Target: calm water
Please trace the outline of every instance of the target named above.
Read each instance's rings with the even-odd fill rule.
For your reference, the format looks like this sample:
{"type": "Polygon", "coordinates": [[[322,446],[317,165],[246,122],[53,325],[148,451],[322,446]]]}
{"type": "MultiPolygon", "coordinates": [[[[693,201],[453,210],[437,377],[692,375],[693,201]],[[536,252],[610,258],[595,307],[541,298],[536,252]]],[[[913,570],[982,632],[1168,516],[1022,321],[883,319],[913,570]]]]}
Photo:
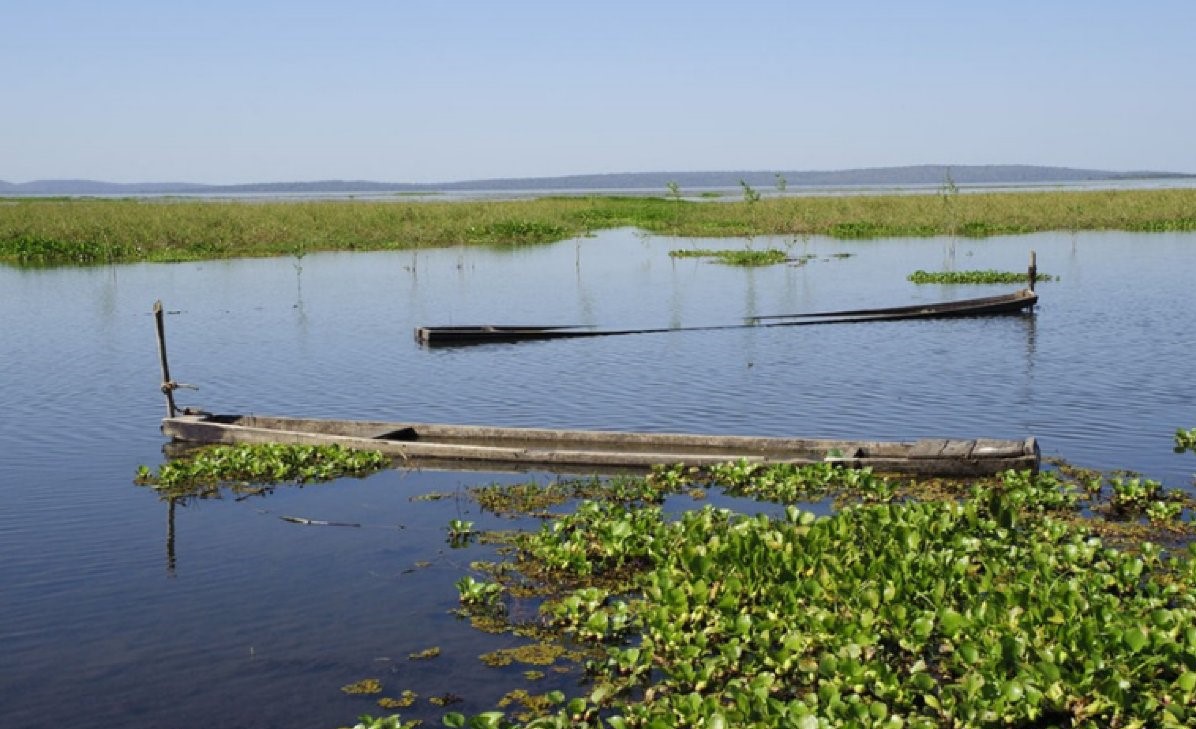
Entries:
{"type": "MultiPolygon", "coordinates": [[[[131,480],[137,465],[161,463],[160,400],[151,304],[164,299],[173,376],[203,389],[180,393],[180,402],[213,410],[496,424],[874,438],[1038,436],[1045,454],[1100,469],[1132,468],[1173,487],[1190,488],[1196,457],[1171,453],[1173,431],[1195,425],[1191,266],[1196,234],[1051,234],[989,240],[753,241],[818,256],[805,265],[745,270],[668,257],[670,247],[727,247],[735,242],[649,238],[618,230],[539,249],[309,255],[305,258],[37,271],[0,270],[0,726],[49,727],[64,721],[95,727],[334,727],[377,708],[370,700],[345,696],[338,687],[365,677],[382,677],[387,693],[467,694],[462,711],[486,710],[512,685],[477,663],[476,654],[520,640],[476,633],[447,612],[457,603],[453,584],[487,549],[450,550],[443,529],[451,517],[507,527],[461,498],[412,502],[415,495],[519,478],[511,475],[398,470],[239,501],[229,498],[170,508],[131,480]],[[411,338],[415,325],[476,323],[589,324],[623,328],[739,323],[743,316],[916,303],[1001,293],[1013,287],[913,286],[904,277],[915,269],[1024,269],[1030,248],[1037,250],[1039,270],[1062,278],[1039,286],[1042,301],[1034,317],[680,333],[423,351],[411,338]],[[359,529],[296,526],[280,515],[362,523],[359,529]],[[444,652],[432,663],[411,662],[407,654],[436,645],[444,652]]],[[[534,692],[574,685],[576,675],[528,686],[534,692]]],[[[426,703],[406,716],[438,716],[426,703]]]]}

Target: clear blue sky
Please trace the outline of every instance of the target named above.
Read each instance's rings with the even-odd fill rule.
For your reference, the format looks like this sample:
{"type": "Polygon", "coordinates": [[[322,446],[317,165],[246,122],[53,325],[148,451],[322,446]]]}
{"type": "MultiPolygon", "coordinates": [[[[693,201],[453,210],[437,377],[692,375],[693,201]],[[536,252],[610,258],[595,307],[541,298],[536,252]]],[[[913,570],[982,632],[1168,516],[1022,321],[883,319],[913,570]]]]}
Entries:
{"type": "Polygon", "coordinates": [[[1196,173],[1196,0],[800,1],[715,2],[346,0],[342,2],[215,0],[200,2],[0,0],[0,179],[17,182],[48,178],[226,183],[340,178],[414,182],[632,171],[830,169],[928,163],[1057,165],[1121,170],[1154,169],[1196,173]]]}

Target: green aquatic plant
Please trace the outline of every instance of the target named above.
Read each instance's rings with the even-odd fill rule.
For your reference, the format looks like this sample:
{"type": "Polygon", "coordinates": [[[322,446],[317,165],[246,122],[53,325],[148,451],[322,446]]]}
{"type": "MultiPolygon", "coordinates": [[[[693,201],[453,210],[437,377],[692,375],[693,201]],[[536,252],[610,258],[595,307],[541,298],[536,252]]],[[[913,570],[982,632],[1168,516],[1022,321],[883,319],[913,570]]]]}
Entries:
{"type": "MultiPolygon", "coordinates": [[[[906,276],[908,280],[916,284],[1014,284],[1027,282],[1027,273],[1005,272],[993,270],[950,271],[936,272],[929,272],[922,270],[918,270],[906,276]]],[[[1043,282],[1059,280],[1054,276],[1039,272],[1036,276],[1036,281],[1043,282]]]]}
{"type": "Polygon", "coordinates": [[[1185,430],[1181,428],[1176,430],[1174,441],[1175,441],[1175,452],[1191,451],[1196,452],[1196,428],[1185,430]]]}
{"type": "Polygon", "coordinates": [[[457,519],[451,519],[447,527],[448,533],[448,539],[451,546],[455,547],[462,547],[466,545],[478,535],[474,528],[474,524],[472,521],[457,519]]]}
{"type": "Polygon", "coordinates": [[[414,691],[408,690],[403,690],[399,698],[388,697],[378,698],[377,703],[380,708],[389,709],[404,708],[411,707],[419,696],[414,691]]]}
{"type": "MultiPolygon", "coordinates": [[[[395,715],[383,717],[374,717],[370,715],[363,715],[358,718],[358,723],[354,725],[351,729],[414,729],[422,724],[422,722],[415,720],[404,722],[399,715],[395,715]]],[[[384,706],[381,708],[392,708],[384,706]]]]}
{"type": "MultiPolygon", "coordinates": [[[[660,507],[591,502],[516,540],[515,568],[556,586],[581,582],[543,605],[543,617],[571,640],[602,644],[606,655],[587,664],[592,687],[551,714],[525,724],[538,727],[858,726],[871,727],[1187,726],[1196,719],[1196,546],[1169,553],[1148,542],[1126,551],[1109,546],[1079,518],[1089,485],[1057,473],[1008,472],[984,484],[956,485],[945,500],[854,504],[824,518],[790,505],[778,517],[742,515],[708,506],[667,519],[660,507]],[[624,586],[612,589],[583,581],[618,573],[624,586]]],[[[789,499],[841,488],[864,495],[889,482],[871,473],[848,475],[828,464],[789,470],[741,462],[709,469],[709,479],[761,498],[789,499]]],[[[452,726],[521,726],[496,711],[470,719],[454,715],[452,726]]],[[[681,469],[659,469],[677,482],[689,479],[681,469]]],[[[494,653],[488,662],[503,666],[514,658],[494,653]]]]}
{"type": "Polygon", "coordinates": [[[187,457],[165,463],[155,472],[145,465],[138,466],[135,478],[136,483],[150,486],[164,495],[174,497],[192,495],[206,488],[230,482],[267,483],[325,481],[346,476],[362,476],[390,466],[391,460],[378,451],[348,449],[338,445],[310,445],[270,443],[210,446],[196,451],[187,457]]]}
{"type": "Polygon", "coordinates": [[[712,258],[721,263],[738,266],[766,266],[785,262],[789,260],[788,254],[778,249],[752,250],[731,249],[723,250],[701,249],[678,249],[669,251],[670,256],[676,258],[712,258]]]}
{"type": "Polygon", "coordinates": [[[382,692],[382,683],[376,678],[367,678],[341,687],[341,691],[347,694],[354,695],[374,695],[382,692]]]}
{"type": "Polygon", "coordinates": [[[1114,512],[1122,515],[1143,513],[1149,505],[1159,499],[1163,492],[1161,483],[1153,480],[1138,477],[1130,478],[1117,477],[1110,480],[1111,491],[1110,506],[1114,512]]]}
{"type": "Polygon", "coordinates": [[[500,584],[492,582],[485,582],[477,580],[471,576],[464,576],[455,583],[461,604],[467,606],[480,607],[490,609],[495,609],[499,607],[503,589],[500,584]]]}
{"type": "Polygon", "coordinates": [[[441,650],[439,646],[434,646],[420,651],[410,653],[408,656],[409,660],[418,661],[429,660],[440,656],[441,650]]]}
{"type": "Polygon", "coordinates": [[[534,220],[503,220],[479,226],[471,226],[465,230],[470,244],[480,244],[512,246],[538,244],[559,240],[567,236],[567,231],[561,226],[534,220]]]}

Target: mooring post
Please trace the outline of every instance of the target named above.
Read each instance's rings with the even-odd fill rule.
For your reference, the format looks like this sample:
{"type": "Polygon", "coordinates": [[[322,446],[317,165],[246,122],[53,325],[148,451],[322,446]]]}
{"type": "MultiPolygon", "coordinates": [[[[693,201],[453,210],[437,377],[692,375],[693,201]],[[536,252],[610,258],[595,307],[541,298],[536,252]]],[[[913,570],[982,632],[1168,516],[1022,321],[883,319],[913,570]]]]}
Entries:
{"type": "Polygon", "coordinates": [[[1035,290],[1035,286],[1037,274],[1036,257],[1036,251],[1030,250],[1028,272],[1029,288],[1030,292],[1035,290]]]}
{"type": "Polygon", "coordinates": [[[161,389],[165,397],[168,417],[175,417],[177,410],[174,400],[173,391],[176,386],[170,377],[165,341],[164,326],[164,314],[161,300],[157,300],[154,305],[153,310],[156,322],[157,341],[162,375],[162,382],[161,389]]]}

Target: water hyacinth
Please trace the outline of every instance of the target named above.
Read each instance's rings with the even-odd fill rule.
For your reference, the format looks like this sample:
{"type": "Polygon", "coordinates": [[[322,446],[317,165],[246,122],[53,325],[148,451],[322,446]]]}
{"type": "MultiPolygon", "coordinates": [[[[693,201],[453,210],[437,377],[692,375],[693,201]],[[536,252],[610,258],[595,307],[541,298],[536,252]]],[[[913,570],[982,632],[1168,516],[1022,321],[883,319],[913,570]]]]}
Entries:
{"type": "MultiPolygon", "coordinates": [[[[918,270],[908,275],[906,279],[915,284],[1019,284],[1027,281],[1027,274],[1023,272],[1004,272],[989,269],[983,270],[929,272],[922,270],[918,270]]],[[[1043,273],[1038,273],[1034,279],[1039,282],[1057,281],[1057,277],[1043,273]]]]}
{"type": "Polygon", "coordinates": [[[1191,451],[1196,452],[1196,428],[1186,430],[1182,429],[1177,429],[1175,436],[1175,452],[1191,451]]]}
{"type": "MultiPolygon", "coordinates": [[[[837,477],[821,468],[785,470],[738,462],[711,470],[713,481],[737,484],[742,493],[791,495],[838,489],[834,478],[854,480],[862,499],[826,518],[789,505],[782,516],[744,515],[708,506],[668,519],[658,506],[591,501],[516,540],[515,568],[565,591],[543,604],[544,621],[577,641],[601,647],[605,654],[589,663],[591,684],[582,696],[557,701],[556,713],[518,723],[495,711],[471,718],[450,714],[449,726],[552,727],[858,726],[863,727],[1189,726],[1196,716],[1196,547],[1169,554],[1148,541],[1133,551],[1115,549],[1076,517],[1085,489],[1052,474],[1011,473],[947,500],[867,502],[862,495],[894,488],[873,473],[837,477]]],[[[676,468],[653,474],[657,482],[698,477],[676,468]]]]}
{"type": "Polygon", "coordinates": [[[239,482],[266,484],[288,482],[302,483],[329,480],[349,475],[364,475],[390,466],[390,460],[378,451],[354,450],[335,445],[270,444],[217,445],[200,449],[188,457],[171,461],[160,466],[156,473],[143,464],[138,468],[135,480],[138,484],[151,486],[164,495],[175,497],[193,495],[208,488],[217,487],[222,483],[239,482]]]}

